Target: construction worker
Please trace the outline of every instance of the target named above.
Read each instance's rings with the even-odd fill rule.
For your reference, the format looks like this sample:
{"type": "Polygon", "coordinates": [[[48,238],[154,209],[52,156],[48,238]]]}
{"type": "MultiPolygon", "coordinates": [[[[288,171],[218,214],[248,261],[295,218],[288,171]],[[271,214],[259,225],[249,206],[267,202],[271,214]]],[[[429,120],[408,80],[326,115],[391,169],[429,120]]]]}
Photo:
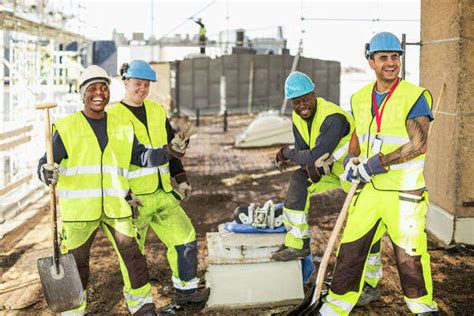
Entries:
{"type": "Polygon", "coordinates": [[[427,210],[428,198],[423,172],[427,142],[429,123],[433,118],[431,111],[432,97],[429,91],[399,78],[400,64],[400,57],[403,53],[399,39],[391,33],[383,32],[375,35],[366,46],[366,57],[371,68],[375,73],[377,82],[368,84],[353,95],[351,102],[356,131],[351,138],[349,153],[345,160],[345,174],[348,181],[358,180],[365,184],[357,192],[351,204],[346,226],[342,237],[333,278],[329,291],[320,310],[321,315],[348,315],[356,303],[364,288],[376,286],[377,281],[373,279],[368,283],[366,262],[371,260],[369,252],[376,244],[380,244],[381,237],[387,232],[392,242],[405,301],[411,313],[429,315],[437,312],[437,306],[432,297],[433,293],[430,265],[430,257],[427,251],[427,237],[425,231],[425,215],[427,210]]]}
{"type": "Polygon", "coordinates": [[[198,37],[200,48],[200,54],[205,54],[206,46],[206,40],[207,42],[206,33],[206,29],[204,24],[203,23],[201,18],[199,18],[196,20],[192,19],[195,23],[199,25],[198,37]]]}
{"type": "MultiPolygon", "coordinates": [[[[157,167],[150,168],[138,166],[134,163],[130,166],[129,180],[132,191],[140,202],[139,214],[135,221],[138,230],[140,247],[143,252],[149,225],[157,236],[167,247],[167,256],[172,272],[172,281],[175,291],[174,300],[177,305],[200,302],[206,300],[209,293],[205,290],[198,290],[197,265],[197,244],[194,227],[180,204],[181,201],[189,198],[192,192],[186,173],[180,160],[173,158],[168,162],[157,167]],[[177,184],[177,190],[173,189],[171,178],[174,178],[177,184]]],[[[147,62],[140,60],[134,60],[129,64],[125,63],[121,68],[120,73],[124,82],[126,93],[122,101],[113,105],[108,112],[131,121],[135,129],[135,134],[139,142],[150,148],[159,148],[167,144],[175,136],[163,106],[145,99],[149,93],[150,83],[157,80],[155,72],[147,62]]]]}
{"type": "Polygon", "coordinates": [[[348,150],[349,141],[354,129],[352,117],[338,106],[320,97],[316,97],[314,84],[306,74],[297,71],[290,73],[285,82],[285,97],[291,100],[293,108],[292,118],[293,122],[294,145],[282,147],[276,155],[276,163],[279,168],[283,167],[290,161],[302,166],[292,174],[287,195],[284,202],[284,223],[287,229],[284,246],[272,255],[273,259],[279,261],[287,261],[310,255],[310,238],[308,222],[308,212],[311,194],[321,192],[342,186],[338,175],[343,175],[343,160],[348,150]]]}
{"type": "MultiPolygon", "coordinates": [[[[130,121],[103,111],[110,98],[109,88],[110,80],[106,72],[100,67],[94,65],[88,67],[81,76],[79,84],[84,107],[83,111],[74,113],[56,122],[53,129],[53,139],[54,165],[46,164],[46,156],[40,159],[38,167],[38,175],[45,184],[57,183],[60,210],[63,221],[61,251],[73,253],[81,279],[83,288],[87,289],[89,274],[89,264],[90,248],[100,226],[111,242],[118,256],[124,283],[123,291],[130,313],[134,315],[156,315],[151,293],[147,264],[136,240],[136,229],[132,222],[132,211],[125,198],[130,189],[127,177],[130,161],[137,165],[153,167],[164,165],[173,157],[181,157],[185,154],[187,138],[184,134],[158,149],[147,149],[134,138],[133,127],[130,121]]],[[[84,314],[86,306],[86,294],[84,291],[83,302],[79,308],[64,314],[84,314]]]]}

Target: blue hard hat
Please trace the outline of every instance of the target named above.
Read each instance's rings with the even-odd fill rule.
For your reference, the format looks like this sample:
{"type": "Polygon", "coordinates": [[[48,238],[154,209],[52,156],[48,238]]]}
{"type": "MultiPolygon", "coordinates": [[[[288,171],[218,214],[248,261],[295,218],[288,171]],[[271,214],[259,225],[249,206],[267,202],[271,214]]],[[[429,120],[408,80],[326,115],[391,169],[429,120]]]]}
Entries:
{"type": "Polygon", "coordinates": [[[315,90],[315,86],[311,79],[305,74],[301,72],[296,71],[289,74],[285,82],[285,98],[290,99],[296,98],[305,95],[315,90]]]}
{"type": "Polygon", "coordinates": [[[400,43],[399,39],[393,34],[389,32],[381,32],[374,35],[370,41],[370,43],[366,44],[366,49],[365,53],[367,60],[373,53],[382,51],[393,52],[399,52],[403,56],[403,50],[400,43]]]}
{"type": "Polygon", "coordinates": [[[133,60],[128,66],[125,71],[122,75],[122,80],[133,78],[142,79],[152,81],[156,81],[156,74],[155,72],[148,63],[142,60],[133,60]]]}

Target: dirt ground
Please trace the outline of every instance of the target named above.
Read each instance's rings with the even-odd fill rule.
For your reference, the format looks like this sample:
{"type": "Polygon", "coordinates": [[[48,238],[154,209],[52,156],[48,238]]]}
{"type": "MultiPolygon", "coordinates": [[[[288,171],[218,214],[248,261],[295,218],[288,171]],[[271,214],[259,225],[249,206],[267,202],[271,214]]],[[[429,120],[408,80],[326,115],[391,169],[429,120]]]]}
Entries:
{"type": "MultiPolygon", "coordinates": [[[[251,202],[263,203],[269,199],[279,202],[283,201],[291,172],[279,173],[274,171],[271,163],[277,147],[261,149],[248,149],[242,150],[233,148],[233,135],[244,128],[251,119],[246,116],[230,116],[229,121],[229,129],[227,133],[223,133],[220,119],[210,117],[202,118],[199,137],[193,141],[192,146],[184,161],[194,192],[191,198],[182,204],[195,226],[199,248],[199,275],[203,278],[207,265],[206,232],[217,231],[218,224],[230,220],[234,209],[239,205],[247,205],[251,202]]],[[[474,291],[474,253],[472,249],[460,246],[446,250],[437,246],[430,240],[435,300],[445,315],[474,315],[472,299],[474,291]]],[[[127,312],[121,289],[122,283],[118,262],[111,245],[103,233],[99,232],[93,245],[91,257],[91,276],[88,289],[88,314],[123,314],[127,312]]],[[[408,314],[408,310],[404,303],[391,245],[387,237],[383,243],[383,279],[380,285],[382,299],[365,307],[354,309],[353,313],[359,315],[372,314],[408,314]]],[[[316,256],[322,256],[326,243],[346,194],[338,189],[311,197],[310,221],[313,237],[312,250],[316,256]]],[[[19,260],[23,256],[28,256],[28,248],[14,250],[26,230],[43,225],[47,230],[47,223],[44,219],[47,213],[43,211],[24,226],[0,241],[0,253],[3,259],[0,263],[1,282],[6,282],[5,277],[12,268],[21,271],[19,278],[29,273],[34,273],[36,255],[27,260],[19,260]],[[29,263],[19,267],[20,262],[29,263]]],[[[166,262],[165,248],[151,231],[147,238],[147,256],[156,306],[162,307],[170,303],[172,288],[170,277],[171,272],[166,262]]],[[[187,307],[177,313],[183,315],[204,314],[227,315],[256,315],[277,313],[275,309],[230,310],[211,313],[206,311],[204,304],[187,307]]],[[[42,294],[38,298],[36,303],[17,312],[21,314],[42,314],[48,311],[42,294]]],[[[43,245],[40,249],[47,249],[47,239],[42,241],[43,245]]],[[[329,270],[334,266],[334,256],[329,270]]]]}

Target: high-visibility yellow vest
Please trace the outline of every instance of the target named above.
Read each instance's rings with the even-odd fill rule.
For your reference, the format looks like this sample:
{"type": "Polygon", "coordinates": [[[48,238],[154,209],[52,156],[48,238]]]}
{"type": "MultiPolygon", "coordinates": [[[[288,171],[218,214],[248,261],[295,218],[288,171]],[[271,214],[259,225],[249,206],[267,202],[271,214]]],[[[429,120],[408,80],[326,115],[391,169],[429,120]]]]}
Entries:
{"type": "Polygon", "coordinates": [[[67,152],[67,158],[62,160],[60,164],[60,173],[57,188],[58,192],[60,212],[64,221],[92,221],[100,219],[103,213],[110,218],[122,218],[131,216],[131,209],[125,198],[129,190],[129,186],[127,176],[133,144],[133,127],[129,121],[107,114],[107,130],[108,142],[103,152],[102,152],[95,134],[87,120],[81,112],[77,112],[62,119],[54,124],[54,128],[59,134],[67,152]]]}
{"type": "Polygon", "coordinates": [[[343,161],[344,157],[347,155],[349,144],[354,128],[354,123],[352,117],[345,111],[337,105],[326,100],[318,96],[316,111],[311,124],[311,131],[309,133],[307,121],[293,111],[292,116],[293,122],[303,139],[310,149],[315,148],[316,140],[320,133],[320,129],[325,119],[329,116],[335,114],[341,114],[346,118],[350,126],[350,132],[342,138],[335,149],[332,154],[335,160],[332,168],[332,172],[335,176],[339,176],[344,172],[343,161]]]}
{"type": "Polygon", "coordinates": [[[199,28],[198,35],[200,37],[204,37],[206,34],[206,28],[202,26],[199,28]]]}
{"type": "MultiPolygon", "coordinates": [[[[369,158],[376,154],[372,148],[374,139],[377,135],[382,141],[381,154],[389,154],[410,141],[406,126],[406,121],[410,111],[419,98],[423,95],[431,109],[432,103],[432,97],[429,91],[423,88],[401,80],[391,96],[384,106],[384,110],[381,123],[381,130],[377,134],[377,123],[371,112],[372,106],[372,91],[375,83],[370,83],[355,93],[351,98],[352,113],[354,117],[361,151],[361,157],[365,157],[369,158]]],[[[425,188],[425,182],[423,172],[425,157],[425,153],[407,162],[390,166],[390,170],[386,173],[373,176],[372,183],[375,189],[380,190],[411,191],[425,188]]]]}
{"type": "MultiPolygon", "coordinates": [[[[162,106],[151,101],[145,99],[144,104],[146,115],[148,129],[126,106],[121,103],[115,104],[107,111],[123,118],[130,120],[134,127],[135,134],[139,142],[147,148],[160,148],[168,144],[168,137],[166,127],[166,112],[162,106]]],[[[159,188],[160,180],[162,188],[165,192],[171,192],[173,188],[172,189],[169,166],[169,162],[157,167],[141,167],[131,164],[129,168],[130,170],[128,177],[132,191],[136,194],[147,194],[155,192],[159,188]]]]}

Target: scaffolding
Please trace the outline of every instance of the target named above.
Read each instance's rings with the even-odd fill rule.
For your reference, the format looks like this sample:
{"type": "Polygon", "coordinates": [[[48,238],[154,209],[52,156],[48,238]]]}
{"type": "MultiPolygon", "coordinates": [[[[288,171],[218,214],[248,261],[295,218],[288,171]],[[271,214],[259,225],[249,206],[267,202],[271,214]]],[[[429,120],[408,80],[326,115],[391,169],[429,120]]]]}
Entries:
{"type": "Polygon", "coordinates": [[[34,172],[40,153],[44,151],[44,144],[41,121],[42,115],[34,110],[34,103],[46,101],[55,101],[60,105],[52,115],[56,119],[77,110],[79,98],[76,92],[77,79],[83,67],[82,63],[84,54],[83,48],[88,42],[83,36],[66,29],[75,18],[74,10],[78,11],[79,7],[70,2],[67,10],[62,2],[25,1],[5,1],[0,6],[0,186],[0,196],[2,203],[0,210],[0,222],[15,215],[44,194],[44,186],[38,181],[34,172]],[[74,42],[73,49],[66,50],[74,42]]]}

